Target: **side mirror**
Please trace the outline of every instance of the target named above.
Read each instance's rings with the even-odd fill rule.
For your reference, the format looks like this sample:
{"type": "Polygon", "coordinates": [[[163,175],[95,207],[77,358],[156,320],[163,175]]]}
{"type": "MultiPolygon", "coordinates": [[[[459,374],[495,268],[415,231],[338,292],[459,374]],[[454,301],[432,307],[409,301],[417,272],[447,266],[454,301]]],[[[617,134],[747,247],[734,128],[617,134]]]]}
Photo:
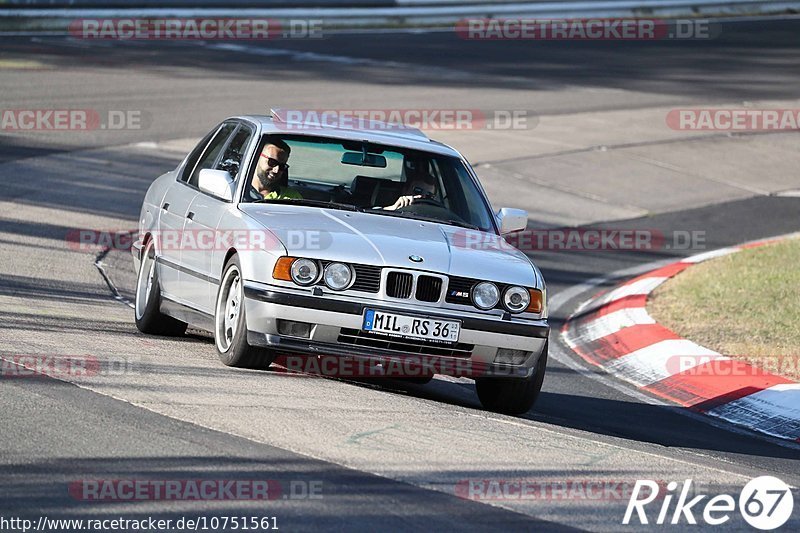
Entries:
{"type": "Polygon", "coordinates": [[[208,169],[204,169],[199,172],[198,185],[200,190],[222,200],[228,201],[232,201],[234,192],[234,181],[229,172],[222,170],[208,169]]]}
{"type": "Polygon", "coordinates": [[[510,208],[501,208],[497,215],[497,220],[500,227],[500,231],[501,235],[505,235],[511,233],[523,230],[527,227],[528,219],[528,214],[525,210],[510,208]]]}

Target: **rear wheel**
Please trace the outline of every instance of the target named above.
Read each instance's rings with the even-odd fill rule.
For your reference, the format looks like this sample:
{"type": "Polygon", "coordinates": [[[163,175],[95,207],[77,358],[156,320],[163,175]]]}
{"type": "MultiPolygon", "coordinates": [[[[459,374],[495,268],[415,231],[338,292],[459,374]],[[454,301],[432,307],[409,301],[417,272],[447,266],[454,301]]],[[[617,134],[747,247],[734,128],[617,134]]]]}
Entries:
{"type": "Polygon", "coordinates": [[[481,403],[486,409],[500,413],[512,415],[520,415],[529,411],[536,401],[542,386],[546,369],[548,350],[548,341],[546,341],[542,354],[539,359],[532,375],[527,378],[479,378],[475,380],[477,393],[481,403]]]}
{"type": "Polygon", "coordinates": [[[179,336],[184,334],[187,328],[187,324],[160,312],[161,294],[155,257],[155,249],[152,239],[147,244],[142,255],[137,281],[135,303],[135,319],[137,328],[142,332],[147,334],[171,336],[179,336]]]}
{"type": "Polygon", "coordinates": [[[245,312],[243,282],[238,256],[234,255],[226,264],[224,270],[216,301],[215,312],[215,326],[214,333],[215,343],[220,360],[227,366],[251,368],[267,368],[276,357],[271,351],[261,348],[250,346],[247,341],[247,329],[245,312]]]}

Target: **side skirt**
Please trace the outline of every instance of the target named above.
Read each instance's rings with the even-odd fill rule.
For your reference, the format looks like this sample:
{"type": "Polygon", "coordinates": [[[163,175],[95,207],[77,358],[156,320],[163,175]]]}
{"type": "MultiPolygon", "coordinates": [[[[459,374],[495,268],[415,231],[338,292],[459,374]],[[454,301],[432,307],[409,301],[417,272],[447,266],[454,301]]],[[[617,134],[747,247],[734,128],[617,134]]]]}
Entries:
{"type": "Polygon", "coordinates": [[[213,333],[214,327],[214,317],[206,312],[195,309],[172,299],[167,295],[162,292],[161,299],[160,311],[165,314],[183,322],[185,322],[193,327],[213,333]]]}

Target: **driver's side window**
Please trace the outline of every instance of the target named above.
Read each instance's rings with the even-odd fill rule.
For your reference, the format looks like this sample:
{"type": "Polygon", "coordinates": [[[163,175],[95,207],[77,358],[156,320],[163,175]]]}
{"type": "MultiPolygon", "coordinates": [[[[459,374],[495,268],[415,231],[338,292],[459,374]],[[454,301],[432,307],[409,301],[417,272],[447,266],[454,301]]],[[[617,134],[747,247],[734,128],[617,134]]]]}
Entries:
{"type": "Polygon", "coordinates": [[[219,128],[218,128],[208,133],[195,147],[186,159],[186,162],[181,172],[180,181],[184,182],[188,182],[191,175],[199,159],[205,150],[210,140],[212,139],[219,128]]]}
{"type": "Polygon", "coordinates": [[[253,135],[253,131],[249,126],[242,124],[232,137],[225,150],[216,168],[219,170],[225,170],[235,179],[239,173],[243,157],[249,142],[253,135]]]}
{"type": "Polygon", "coordinates": [[[194,187],[198,187],[199,174],[201,170],[214,168],[220,153],[226,144],[228,138],[237,126],[235,123],[225,123],[218,131],[212,140],[205,149],[194,167],[188,180],[188,184],[194,187]]]}

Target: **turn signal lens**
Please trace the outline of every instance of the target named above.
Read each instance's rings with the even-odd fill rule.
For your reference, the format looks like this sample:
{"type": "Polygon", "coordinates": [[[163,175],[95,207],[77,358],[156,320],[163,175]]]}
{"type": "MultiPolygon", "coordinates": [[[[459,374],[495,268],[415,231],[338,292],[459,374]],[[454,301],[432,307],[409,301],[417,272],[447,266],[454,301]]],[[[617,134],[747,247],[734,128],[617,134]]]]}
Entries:
{"type": "Polygon", "coordinates": [[[543,293],[536,289],[529,289],[530,297],[530,302],[527,308],[526,312],[538,313],[542,313],[544,305],[544,300],[543,293]]]}
{"type": "Polygon", "coordinates": [[[289,281],[293,281],[291,275],[291,267],[296,258],[292,257],[280,257],[274,267],[272,275],[274,279],[278,280],[289,281]]]}

